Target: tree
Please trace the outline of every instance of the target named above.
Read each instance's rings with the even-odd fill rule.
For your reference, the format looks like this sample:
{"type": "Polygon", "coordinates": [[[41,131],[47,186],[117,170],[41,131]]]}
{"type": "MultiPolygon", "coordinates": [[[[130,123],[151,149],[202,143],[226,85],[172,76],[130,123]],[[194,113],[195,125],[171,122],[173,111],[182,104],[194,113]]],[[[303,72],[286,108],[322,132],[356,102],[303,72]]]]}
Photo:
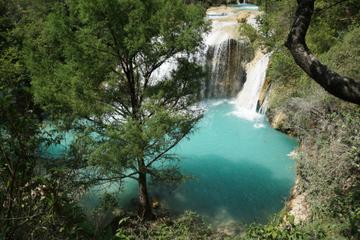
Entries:
{"type": "Polygon", "coordinates": [[[1,206],[0,217],[0,232],[4,233],[4,237],[10,237],[9,233],[14,230],[15,218],[22,216],[19,204],[15,199],[21,199],[24,193],[20,189],[31,179],[36,160],[37,128],[39,122],[34,113],[34,105],[32,99],[32,95],[29,93],[30,79],[21,57],[21,51],[20,47],[21,39],[14,34],[14,29],[21,16],[17,13],[17,8],[13,2],[4,1],[0,1],[0,10],[1,14],[0,23],[0,121],[0,199],[1,206]]]}
{"type": "Polygon", "coordinates": [[[307,46],[305,38],[314,12],[314,8],[315,0],[298,0],[298,7],[295,15],[295,19],[289,34],[285,45],[290,51],[295,61],[303,70],[305,72],[325,89],[325,90],[341,99],[360,105],[360,81],[347,77],[342,76],[331,70],[325,65],[320,62],[311,52],[307,46]]]}
{"type": "Polygon", "coordinates": [[[33,85],[36,101],[53,114],[52,121],[61,115],[61,123],[72,122],[72,128],[77,130],[75,146],[76,153],[88,162],[87,172],[97,176],[95,180],[102,182],[111,181],[121,182],[124,178],[135,178],[139,187],[139,213],[142,218],[149,219],[153,218],[147,182],[149,174],[155,179],[174,177],[175,166],[167,162],[177,158],[171,152],[172,148],[191,132],[195,124],[201,118],[201,113],[191,107],[197,100],[202,77],[202,68],[195,63],[196,59],[194,54],[201,46],[203,33],[208,29],[204,21],[204,10],[196,5],[185,5],[182,0],[93,0],[89,1],[67,0],[53,5],[53,11],[37,23],[28,28],[37,33],[35,41],[29,42],[28,62],[34,78],[33,85]],[[173,68],[163,75],[159,74],[159,68],[165,64],[173,64],[173,68]]]}
{"type": "Polygon", "coordinates": [[[24,37],[22,29],[22,23],[26,6],[23,1],[16,1],[0,0],[0,128],[0,239],[17,239],[40,238],[52,239],[79,238],[77,224],[83,221],[82,217],[71,197],[76,184],[66,166],[53,164],[49,166],[49,161],[40,154],[39,148],[40,144],[44,143],[49,139],[42,135],[42,119],[43,111],[35,104],[31,90],[31,76],[25,62],[23,49],[24,43],[24,37]]]}

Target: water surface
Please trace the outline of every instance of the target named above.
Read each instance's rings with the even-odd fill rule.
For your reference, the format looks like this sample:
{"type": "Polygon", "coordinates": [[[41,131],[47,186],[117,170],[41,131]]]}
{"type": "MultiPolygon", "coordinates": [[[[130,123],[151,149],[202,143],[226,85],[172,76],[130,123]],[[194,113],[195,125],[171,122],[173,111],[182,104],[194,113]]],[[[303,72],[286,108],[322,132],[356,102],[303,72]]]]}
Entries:
{"type": "Polygon", "coordinates": [[[188,181],[173,192],[165,194],[154,188],[155,194],[161,195],[161,201],[164,206],[175,212],[181,212],[185,210],[194,210],[215,224],[231,221],[249,223],[254,221],[263,222],[271,215],[283,208],[283,202],[288,196],[294,181],[295,172],[294,167],[294,161],[287,156],[297,145],[295,140],[271,128],[264,119],[257,122],[246,121],[234,115],[235,106],[227,101],[222,102],[207,102],[208,109],[202,121],[198,125],[198,130],[187,140],[182,141],[174,151],[182,158],[181,167],[184,174],[192,175],[196,178],[188,181]]]}
{"type": "MultiPolygon", "coordinates": [[[[295,140],[271,128],[264,117],[251,122],[238,117],[235,101],[233,103],[225,101],[210,101],[204,104],[207,110],[203,118],[197,126],[197,131],[187,139],[183,140],[174,150],[180,158],[179,166],[183,174],[194,177],[170,192],[166,187],[150,186],[150,193],[159,199],[162,207],[175,214],[179,214],[187,210],[191,210],[200,214],[211,224],[216,225],[234,222],[240,223],[265,222],[269,216],[279,211],[284,205],[284,201],[289,195],[290,190],[294,183],[295,169],[295,162],[287,156],[297,145],[295,140]]],[[[137,183],[132,180],[126,180],[121,192],[116,185],[106,185],[93,188],[83,199],[82,205],[90,211],[99,203],[100,194],[106,191],[119,192],[120,206],[127,208],[134,206],[131,202],[137,197],[137,183]]],[[[54,156],[65,152],[66,147],[72,140],[72,135],[68,133],[60,145],[52,145],[46,151],[54,156]]]]}

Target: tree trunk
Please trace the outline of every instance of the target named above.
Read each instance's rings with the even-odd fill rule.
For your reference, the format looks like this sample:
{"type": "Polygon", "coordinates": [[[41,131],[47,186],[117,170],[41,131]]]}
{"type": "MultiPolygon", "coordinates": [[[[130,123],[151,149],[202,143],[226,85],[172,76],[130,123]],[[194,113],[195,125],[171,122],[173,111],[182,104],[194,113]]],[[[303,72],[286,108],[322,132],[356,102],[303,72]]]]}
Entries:
{"type": "Polygon", "coordinates": [[[314,9],[315,0],[297,0],[298,6],[295,16],[295,19],[285,44],[290,51],[296,63],[313,79],[327,91],[340,99],[360,105],[360,82],[350,78],[342,76],[337,73],[330,70],[327,66],[323,64],[311,53],[306,44],[305,37],[310,24],[314,9]]]}
{"type": "Polygon", "coordinates": [[[140,174],[139,172],[139,177],[138,181],[139,187],[139,216],[144,220],[151,220],[155,218],[154,214],[153,214],[151,205],[147,188],[147,184],[146,173],[141,172],[140,174]]]}

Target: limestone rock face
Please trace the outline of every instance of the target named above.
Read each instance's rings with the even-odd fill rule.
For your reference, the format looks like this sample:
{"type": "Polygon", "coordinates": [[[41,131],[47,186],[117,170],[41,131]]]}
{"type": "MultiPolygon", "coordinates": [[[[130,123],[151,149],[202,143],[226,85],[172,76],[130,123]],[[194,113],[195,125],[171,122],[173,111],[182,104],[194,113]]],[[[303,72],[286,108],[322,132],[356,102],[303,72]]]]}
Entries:
{"type": "Polygon", "coordinates": [[[246,71],[245,66],[254,56],[254,51],[249,40],[244,38],[245,39],[228,39],[214,46],[209,46],[206,56],[206,67],[208,74],[207,80],[204,93],[205,98],[222,98],[235,97],[241,89],[246,80],[246,71]]]}
{"type": "Polygon", "coordinates": [[[276,113],[271,122],[271,124],[272,128],[277,129],[283,129],[283,126],[287,119],[287,117],[285,113],[281,111],[280,111],[276,113]]]}
{"type": "MultiPolygon", "coordinates": [[[[296,180],[295,185],[292,190],[291,195],[290,201],[287,204],[288,211],[288,215],[293,216],[294,218],[294,222],[295,224],[299,224],[308,220],[310,215],[309,208],[309,207],[306,201],[306,193],[299,190],[299,177],[298,175],[296,180]]],[[[284,221],[287,222],[286,215],[284,221]]]]}
{"type": "Polygon", "coordinates": [[[259,109],[263,106],[264,106],[268,93],[269,93],[271,84],[270,85],[270,80],[267,78],[264,83],[261,89],[258,101],[258,109],[259,109]]]}

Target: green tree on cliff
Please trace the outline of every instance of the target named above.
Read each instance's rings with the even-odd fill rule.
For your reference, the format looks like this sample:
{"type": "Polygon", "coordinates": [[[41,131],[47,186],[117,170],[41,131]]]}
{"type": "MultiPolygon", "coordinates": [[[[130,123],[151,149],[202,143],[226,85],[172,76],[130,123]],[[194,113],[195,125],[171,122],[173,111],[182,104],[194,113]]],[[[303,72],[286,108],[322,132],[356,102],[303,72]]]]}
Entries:
{"type": "Polygon", "coordinates": [[[33,88],[37,102],[50,112],[54,118],[61,115],[62,124],[72,122],[72,129],[79,129],[74,147],[76,154],[86,161],[97,181],[114,181],[119,182],[123,179],[129,177],[137,180],[139,188],[139,215],[146,219],[153,218],[149,196],[147,179],[150,174],[155,179],[164,177],[173,178],[175,172],[169,161],[177,158],[169,151],[190,132],[201,116],[200,112],[190,108],[197,100],[202,77],[202,68],[196,64],[193,55],[201,46],[203,33],[207,30],[207,25],[204,21],[204,10],[198,6],[184,4],[182,0],[67,0],[55,4],[50,14],[28,27],[35,38],[29,45],[28,62],[33,74],[33,88]],[[161,66],[170,61],[175,67],[164,74],[158,74],[161,66]]]}

